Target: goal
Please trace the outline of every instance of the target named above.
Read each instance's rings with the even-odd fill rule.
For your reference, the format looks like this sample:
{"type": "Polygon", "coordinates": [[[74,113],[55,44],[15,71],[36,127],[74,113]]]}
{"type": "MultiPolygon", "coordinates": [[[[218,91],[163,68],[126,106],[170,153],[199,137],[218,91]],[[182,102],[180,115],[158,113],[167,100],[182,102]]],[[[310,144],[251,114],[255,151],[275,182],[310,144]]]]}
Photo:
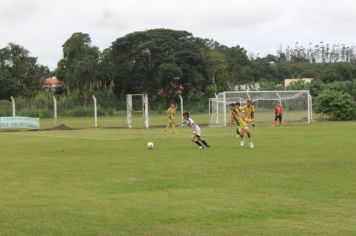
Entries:
{"type": "Polygon", "coordinates": [[[148,103],[148,96],[145,94],[127,94],[126,98],[127,112],[127,116],[128,128],[133,128],[133,118],[137,118],[137,120],[141,120],[137,122],[142,122],[142,118],[143,118],[143,123],[145,128],[149,128],[148,103]]]}
{"type": "Polygon", "coordinates": [[[272,123],[274,116],[274,108],[277,103],[281,103],[283,106],[283,122],[290,123],[310,123],[312,120],[312,99],[309,90],[297,90],[293,91],[228,91],[217,94],[215,98],[209,98],[209,109],[210,119],[209,126],[226,126],[229,121],[229,104],[239,102],[244,106],[248,100],[251,100],[256,109],[255,120],[256,123],[272,123]]]}

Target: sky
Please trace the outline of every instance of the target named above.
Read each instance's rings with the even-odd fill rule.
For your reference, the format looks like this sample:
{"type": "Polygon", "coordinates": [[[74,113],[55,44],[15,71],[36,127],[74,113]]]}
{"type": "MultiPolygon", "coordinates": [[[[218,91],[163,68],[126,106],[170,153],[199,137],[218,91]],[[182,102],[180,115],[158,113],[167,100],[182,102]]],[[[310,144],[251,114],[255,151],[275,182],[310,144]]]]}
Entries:
{"type": "Polygon", "coordinates": [[[75,32],[82,32],[87,33],[91,36],[92,44],[102,49],[109,47],[114,40],[134,31],[140,31],[155,28],[166,28],[189,31],[198,37],[214,39],[222,44],[229,46],[239,45],[247,49],[249,53],[264,55],[270,53],[275,54],[280,46],[293,45],[297,42],[306,46],[310,43],[317,43],[321,42],[355,44],[356,40],[356,0],[190,0],[0,0],[0,48],[7,46],[9,42],[20,44],[30,51],[32,56],[38,57],[40,63],[54,70],[62,55],[62,44],[75,32]]]}

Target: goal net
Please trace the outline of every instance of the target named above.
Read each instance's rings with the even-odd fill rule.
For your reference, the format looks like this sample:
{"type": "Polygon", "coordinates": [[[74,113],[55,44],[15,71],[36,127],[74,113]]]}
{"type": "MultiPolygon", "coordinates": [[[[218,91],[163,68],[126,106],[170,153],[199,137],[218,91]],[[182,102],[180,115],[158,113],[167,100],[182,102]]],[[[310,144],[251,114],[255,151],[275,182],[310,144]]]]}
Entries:
{"type": "Polygon", "coordinates": [[[312,99],[308,90],[299,90],[295,91],[228,91],[217,94],[215,98],[209,98],[209,107],[210,119],[209,126],[225,126],[229,123],[230,117],[230,113],[229,104],[239,102],[244,106],[248,100],[251,100],[253,105],[256,109],[255,118],[255,123],[271,123],[274,119],[274,108],[277,103],[281,103],[283,106],[283,122],[290,123],[310,123],[312,119],[312,99]]]}
{"type": "Polygon", "coordinates": [[[148,106],[148,96],[145,94],[127,94],[126,99],[127,110],[127,114],[128,128],[138,127],[142,127],[142,125],[135,125],[140,123],[144,125],[145,128],[149,128],[148,106]],[[136,123],[134,125],[133,119],[135,118],[136,123]]]}

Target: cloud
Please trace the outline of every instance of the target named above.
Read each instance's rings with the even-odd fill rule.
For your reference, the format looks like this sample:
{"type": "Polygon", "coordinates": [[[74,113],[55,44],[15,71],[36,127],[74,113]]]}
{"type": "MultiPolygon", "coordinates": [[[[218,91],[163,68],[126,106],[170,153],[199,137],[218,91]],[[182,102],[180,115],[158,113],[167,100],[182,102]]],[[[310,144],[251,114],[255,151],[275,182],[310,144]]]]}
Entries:
{"type": "Polygon", "coordinates": [[[65,41],[73,32],[85,32],[90,34],[94,45],[104,48],[109,46],[117,38],[134,31],[155,28],[169,28],[189,31],[200,37],[212,38],[222,43],[230,46],[239,44],[251,51],[265,53],[275,53],[280,44],[292,44],[297,41],[304,43],[324,41],[352,43],[356,35],[353,29],[356,19],[356,0],[340,0],[336,1],[326,0],[268,0],[136,0],[0,0],[0,47],[4,46],[9,42],[16,42],[28,48],[34,56],[38,56],[41,63],[48,65],[53,69],[62,55],[62,46],[65,41]]]}
{"type": "MultiPolygon", "coordinates": [[[[190,1],[186,0],[174,1],[140,1],[136,0],[130,1],[113,1],[107,0],[101,8],[103,12],[102,17],[98,21],[104,27],[113,27],[117,26],[127,28],[136,27],[161,25],[175,27],[189,27],[196,28],[205,27],[221,29],[246,28],[255,25],[262,24],[275,18],[274,14],[264,14],[275,10],[272,4],[259,0],[251,0],[249,4],[245,4],[241,1],[222,0],[220,1],[203,0],[190,1]]],[[[268,2],[277,2],[272,0],[268,2]]]]}
{"type": "Polygon", "coordinates": [[[25,23],[33,17],[37,9],[38,5],[37,3],[31,1],[19,0],[14,0],[10,1],[0,1],[0,27],[9,27],[14,26],[25,23]]]}

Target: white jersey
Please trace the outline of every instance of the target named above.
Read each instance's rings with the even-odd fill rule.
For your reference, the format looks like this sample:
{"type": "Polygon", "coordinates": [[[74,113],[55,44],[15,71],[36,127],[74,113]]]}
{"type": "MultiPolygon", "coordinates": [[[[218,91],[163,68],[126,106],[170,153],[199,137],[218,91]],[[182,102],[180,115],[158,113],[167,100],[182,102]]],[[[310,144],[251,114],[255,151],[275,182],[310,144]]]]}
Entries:
{"type": "Polygon", "coordinates": [[[199,126],[195,123],[193,119],[189,118],[183,123],[185,124],[189,127],[191,127],[193,132],[193,134],[200,136],[201,136],[201,131],[199,126]]]}

